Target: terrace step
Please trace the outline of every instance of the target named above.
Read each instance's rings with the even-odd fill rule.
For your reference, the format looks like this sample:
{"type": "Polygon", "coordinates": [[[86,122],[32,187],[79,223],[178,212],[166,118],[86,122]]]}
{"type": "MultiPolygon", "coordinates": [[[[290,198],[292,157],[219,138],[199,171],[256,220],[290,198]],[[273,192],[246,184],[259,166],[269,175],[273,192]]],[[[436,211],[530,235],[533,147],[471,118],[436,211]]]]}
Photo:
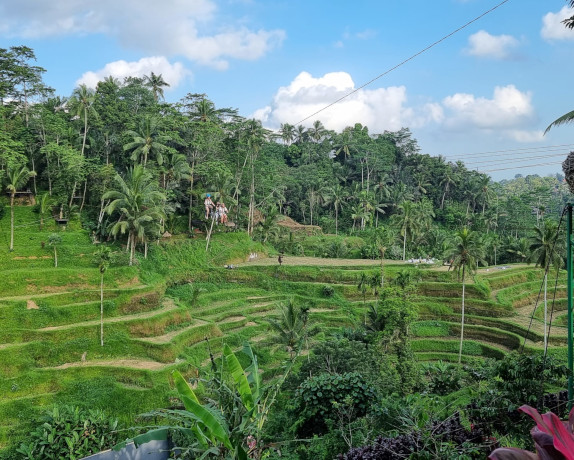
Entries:
{"type": "Polygon", "coordinates": [[[139,338],[137,340],[151,343],[160,344],[165,344],[171,342],[172,339],[188,331],[193,329],[210,323],[200,319],[195,319],[193,324],[189,326],[169,332],[169,333],[160,336],[139,338]]]}
{"type": "MultiPolygon", "coordinates": [[[[174,310],[179,308],[172,299],[167,298],[162,301],[163,307],[159,309],[135,314],[109,318],[104,318],[104,324],[123,322],[138,319],[150,318],[169,311],[174,310]]],[[[38,329],[38,331],[48,331],[72,329],[80,327],[94,326],[100,324],[100,319],[59,326],[54,326],[38,329]]]]}

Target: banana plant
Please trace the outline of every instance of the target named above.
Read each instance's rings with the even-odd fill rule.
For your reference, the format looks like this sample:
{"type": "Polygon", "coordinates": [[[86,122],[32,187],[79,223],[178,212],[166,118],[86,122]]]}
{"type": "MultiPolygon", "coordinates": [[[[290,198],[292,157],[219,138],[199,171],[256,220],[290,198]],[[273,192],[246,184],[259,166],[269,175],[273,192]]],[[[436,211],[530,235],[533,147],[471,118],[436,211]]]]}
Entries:
{"type": "MultiPolygon", "coordinates": [[[[287,369],[284,376],[271,386],[263,389],[256,355],[247,342],[242,351],[249,359],[249,365],[244,368],[233,350],[226,344],[223,350],[224,365],[232,380],[229,385],[221,379],[215,378],[217,398],[210,403],[202,403],[192,388],[178,370],[173,371],[172,376],[180,398],[186,410],[162,410],[143,415],[154,416],[160,415],[175,423],[170,426],[160,426],[132,439],[136,446],[154,440],[166,440],[170,430],[176,430],[194,439],[195,445],[185,447],[191,449],[197,454],[197,458],[204,458],[210,455],[220,458],[236,460],[248,460],[248,455],[255,454],[255,450],[261,450],[260,435],[270,409],[283,382],[292,364],[287,369]]],[[[123,447],[126,443],[121,443],[115,449],[123,447]]]]}

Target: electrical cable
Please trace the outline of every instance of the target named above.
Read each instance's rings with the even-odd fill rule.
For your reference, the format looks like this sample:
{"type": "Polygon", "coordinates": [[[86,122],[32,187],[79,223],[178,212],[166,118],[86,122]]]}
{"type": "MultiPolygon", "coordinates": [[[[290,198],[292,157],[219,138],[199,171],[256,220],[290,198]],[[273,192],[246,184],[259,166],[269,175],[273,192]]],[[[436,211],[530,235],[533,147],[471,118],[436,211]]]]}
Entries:
{"type": "MultiPolygon", "coordinates": [[[[558,284],[559,270],[557,270],[556,273],[555,283],[553,295],[552,304],[550,315],[550,318],[548,326],[548,337],[550,337],[551,329],[553,318],[555,304],[557,288],[558,284]]],[[[546,346],[544,352],[545,357],[547,353],[548,343],[550,341],[547,341],[546,346]]]]}
{"type": "Polygon", "coordinates": [[[350,92],[331,103],[319,110],[304,118],[295,124],[296,126],[311,118],[329,108],[333,106],[381,78],[434,47],[480,19],[499,8],[510,0],[504,0],[496,5],[450,33],[423,49],[384,72],[350,92]]]}
{"type": "MultiPolygon", "coordinates": [[[[563,148],[574,149],[574,144],[557,144],[559,145],[554,145],[535,147],[528,147],[513,149],[498,150],[494,151],[474,152],[469,152],[457,154],[457,155],[462,156],[487,155],[505,153],[509,152],[512,153],[522,152],[532,150],[543,150],[550,149],[563,148]]],[[[441,155],[446,158],[449,155],[441,155]]]]}
{"type": "MultiPolygon", "coordinates": [[[[493,163],[491,166],[495,166],[499,165],[500,163],[505,164],[518,163],[523,161],[527,161],[537,159],[546,159],[556,157],[564,157],[564,153],[562,152],[558,154],[528,157],[509,159],[495,159],[472,162],[467,163],[474,166],[479,164],[484,165],[490,166],[489,164],[489,163],[493,163]]],[[[469,167],[466,163],[464,164],[469,167]]]]}

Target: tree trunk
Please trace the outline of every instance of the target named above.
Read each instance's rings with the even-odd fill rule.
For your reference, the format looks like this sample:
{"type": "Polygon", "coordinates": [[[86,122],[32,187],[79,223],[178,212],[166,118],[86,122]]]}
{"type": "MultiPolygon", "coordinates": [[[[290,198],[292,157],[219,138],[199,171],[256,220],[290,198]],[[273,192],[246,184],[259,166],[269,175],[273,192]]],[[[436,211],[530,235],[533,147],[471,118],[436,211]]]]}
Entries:
{"type": "Polygon", "coordinates": [[[12,191],[10,197],[11,222],[10,244],[10,252],[12,252],[14,247],[14,203],[15,191],[12,191]]]}
{"type": "Polygon", "coordinates": [[[338,235],[338,208],[335,204],[335,219],[336,231],[336,235],[338,235]]]}
{"type": "Polygon", "coordinates": [[[403,261],[407,260],[406,259],[406,230],[404,234],[403,249],[403,261]]]}
{"type": "Polygon", "coordinates": [[[128,246],[130,254],[129,262],[129,266],[132,266],[133,264],[135,252],[135,234],[132,232],[129,233],[128,242],[128,246]]]}
{"type": "Polygon", "coordinates": [[[58,260],[57,251],[57,247],[58,246],[54,245],[54,258],[55,268],[59,267],[58,266],[58,260]]]}
{"type": "Polygon", "coordinates": [[[84,185],[84,187],[82,195],[82,199],[81,204],[79,210],[81,212],[84,206],[85,202],[87,187],[87,180],[86,178],[84,185]]]}
{"type": "Polygon", "coordinates": [[[83,137],[82,148],[81,153],[83,157],[84,155],[86,142],[87,136],[87,119],[88,121],[87,112],[87,108],[85,108],[84,111],[84,133],[83,137]]]}
{"type": "Polygon", "coordinates": [[[544,280],[544,353],[546,354],[547,347],[548,343],[547,328],[547,274],[545,271],[544,280]]]}
{"type": "Polygon", "coordinates": [[[103,348],[104,344],[104,338],[103,319],[103,315],[104,311],[103,304],[104,296],[103,292],[104,280],[104,275],[102,272],[101,277],[100,288],[100,292],[101,312],[100,310],[101,315],[101,319],[100,323],[101,329],[100,334],[101,332],[101,345],[103,348]]]}
{"type": "Polygon", "coordinates": [[[461,322],[461,332],[460,341],[459,354],[458,363],[460,364],[461,363],[461,359],[463,346],[464,328],[465,306],[465,267],[463,264],[462,285],[462,299],[461,322]]]}

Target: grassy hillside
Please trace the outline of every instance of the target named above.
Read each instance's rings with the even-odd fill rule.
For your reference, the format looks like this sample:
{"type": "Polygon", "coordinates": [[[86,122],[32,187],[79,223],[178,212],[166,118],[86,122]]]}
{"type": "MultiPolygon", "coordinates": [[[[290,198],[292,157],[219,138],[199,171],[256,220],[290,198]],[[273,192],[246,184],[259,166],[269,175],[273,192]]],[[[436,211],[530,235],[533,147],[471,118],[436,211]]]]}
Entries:
{"type": "MultiPolygon", "coordinates": [[[[0,370],[0,446],[15,441],[25,433],[30,416],[41,407],[56,402],[105,409],[129,424],[137,414],[156,407],[168,407],[173,393],[169,384],[169,374],[175,367],[187,375],[195,375],[209,363],[209,351],[218,357],[224,342],[238,348],[245,339],[252,342],[262,367],[268,370],[268,378],[288,353],[270,345],[271,332],[265,319],[277,313],[280,302],[292,297],[311,306],[310,320],[321,328],[316,341],[340,327],[359,326],[364,320],[368,302],[376,299],[373,291],[360,292],[356,287],[361,276],[378,276],[379,262],[315,259],[311,262],[287,257],[283,266],[265,255],[265,249],[240,233],[219,233],[214,236],[210,251],[206,253],[204,239],[175,238],[150,245],[149,258],[132,267],[127,267],[127,257],[119,244],[113,248],[120,254],[105,274],[104,311],[104,346],[100,346],[100,277],[93,255],[97,248],[86,231],[73,224],[64,229],[50,222],[40,231],[37,215],[29,207],[16,208],[16,233],[14,251],[9,253],[9,212],[0,222],[0,370]],[[47,244],[49,235],[56,232],[63,238],[58,250],[59,267],[54,267],[53,248],[47,244]],[[249,253],[257,252],[257,259],[247,262],[249,253]],[[232,271],[223,267],[229,262],[237,266],[232,271]]],[[[464,361],[499,357],[526,344],[529,349],[542,347],[542,318],[540,308],[530,321],[542,277],[540,270],[525,266],[502,270],[482,270],[467,287],[464,361]]],[[[421,279],[412,298],[419,310],[419,319],[412,327],[414,352],[420,360],[456,360],[460,330],[460,284],[453,273],[442,268],[416,270],[421,279]]],[[[560,318],[552,328],[551,352],[562,354],[565,350],[565,329],[560,318]]],[[[385,276],[388,281],[406,267],[402,263],[385,263],[385,276]]],[[[559,280],[557,311],[564,311],[565,278],[559,280]]]]}

